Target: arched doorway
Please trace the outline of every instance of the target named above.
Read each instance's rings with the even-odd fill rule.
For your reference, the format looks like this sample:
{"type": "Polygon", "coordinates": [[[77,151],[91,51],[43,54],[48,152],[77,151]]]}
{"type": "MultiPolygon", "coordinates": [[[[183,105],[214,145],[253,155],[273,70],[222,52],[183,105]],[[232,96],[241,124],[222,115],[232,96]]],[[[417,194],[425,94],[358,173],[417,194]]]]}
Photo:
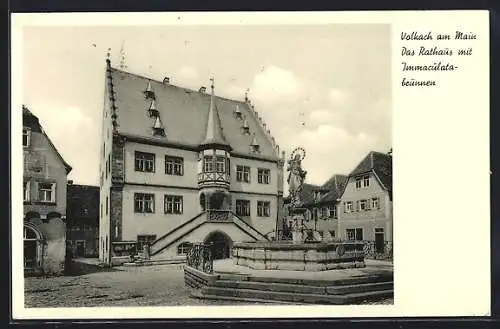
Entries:
{"type": "Polygon", "coordinates": [[[37,230],[35,226],[24,224],[24,265],[25,271],[33,271],[42,267],[43,243],[43,237],[39,230],[37,230]]]}
{"type": "Polygon", "coordinates": [[[231,254],[232,242],[231,238],[222,232],[216,231],[208,235],[204,242],[207,244],[211,245],[212,256],[213,260],[230,258],[231,254]]]}

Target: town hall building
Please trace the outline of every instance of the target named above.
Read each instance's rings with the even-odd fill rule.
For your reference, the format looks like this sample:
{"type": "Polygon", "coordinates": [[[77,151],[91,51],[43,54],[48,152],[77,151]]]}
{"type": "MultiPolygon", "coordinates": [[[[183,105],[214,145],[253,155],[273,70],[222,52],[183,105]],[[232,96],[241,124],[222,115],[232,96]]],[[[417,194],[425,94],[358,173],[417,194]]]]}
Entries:
{"type": "Polygon", "coordinates": [[[109,58],[106,62],[105,96],[103,113],[100,177],[99,258],[104,263],[112,265],[126,262],[131,254],[145,251],[154,260],[183,258],[192,243],[206,242],[212,244],[214,258],[229,258],[233,242],[268,240],[271,233],[276,230],[277,220],[282,217],[283,203],[283,175],[284,157],[266,125],[246,96],[241,102],[216,96],[213,78],[209,90],[202,86],[199,90],[192,90],[173,85],[168,78],[158,81],[112,67],[109,58]]]}

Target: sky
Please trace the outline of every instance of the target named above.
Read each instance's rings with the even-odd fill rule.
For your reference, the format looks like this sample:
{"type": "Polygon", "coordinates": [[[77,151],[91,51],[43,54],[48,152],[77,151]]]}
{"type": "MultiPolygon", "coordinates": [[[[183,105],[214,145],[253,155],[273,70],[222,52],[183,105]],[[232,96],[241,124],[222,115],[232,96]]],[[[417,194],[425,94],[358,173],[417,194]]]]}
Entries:
{"type": "Polygon", "coordinates": [[[60,153],[73,168],[68,178],[79,184],[99,185],[99,156],[104,95],[106,53],[110,47],[112,65],[119,68],[121,60],[127,71],[161,80],[168,75],[171,84],[194,89],[209,85],[209,77],[214,76],[216,94],[224,97],[243,100],[247,88],[249,97],[287,157],[295,147],[303,147],[307,153],[302,165],[307,172],[306,182],[321,185],[334,174],[348,174],[370,150],[386,152],[392,147],[391,132],[391,50],[389,25],[273,25],[205,26],[84,27],[25,27],[23,31],[23,102],[40,120],[43,127],[60,153]]]}

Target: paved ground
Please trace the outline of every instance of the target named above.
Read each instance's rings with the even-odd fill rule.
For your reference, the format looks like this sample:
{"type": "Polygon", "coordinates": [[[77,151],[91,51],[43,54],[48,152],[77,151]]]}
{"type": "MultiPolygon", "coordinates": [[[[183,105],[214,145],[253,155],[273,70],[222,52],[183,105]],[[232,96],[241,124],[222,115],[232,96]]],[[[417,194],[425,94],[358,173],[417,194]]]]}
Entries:
{"type": "MultiPolygon", "coordinates": [[[[118,267],[110,271],[93,273],[76,276],[68,276],[44,278],[31,277],[25,279],[25,307],[71,307],[136,306],[221,305],[250,304],[231,301],[218,301],[194,299],[189,297],[184,285],[182,265],[154,265],[156,266],[132,267],[118,267]]],[[[378,303],[392,304],[393,300],[389,299],[378,303]]]]}
{"type": "Polygon", "coordinates": [[[25,307],[81,307],[104,306],[146,306],[203,305],[230,305],[235,303],[231,302],[200,300],[189,297],[184,286],[182,265],[157,265],[155,266],[133,267],[121,267],[116,270],[105,272],[99,272],[77,276],[68,276],[45,278],[30,277],[25,279],[25,307]]]}

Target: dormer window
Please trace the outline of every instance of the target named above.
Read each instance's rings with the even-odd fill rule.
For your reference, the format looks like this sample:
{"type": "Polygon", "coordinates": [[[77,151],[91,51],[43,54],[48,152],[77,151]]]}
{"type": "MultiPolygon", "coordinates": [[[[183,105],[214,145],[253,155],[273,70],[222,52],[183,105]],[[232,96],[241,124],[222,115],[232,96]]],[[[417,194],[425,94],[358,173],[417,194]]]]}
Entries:
{"type": "Polygon", "coordinates": [[[155,118],[159,116],[159,113],[156,106],[156,101],[153,99],[148,110],[149,116],[155,118]]]}
{"type": "Polygon", "coordinates": [[[153,135],[156,136],[165,137],[166,134],[165,133],[163,126],[159,117],[160,116],[157,116],[153,127],[153,135]]]}
{"type": "Polygon", "coordinates": [[[206,87],[205,86],[201,86],[198,91],[200,92],[198,93],[206,93],[206,87]]]}
{"type": "Polygon", "coordinates": [[[242,133],[246,135],[249,135],[250,133],[249,126],[247,120],[245,119],[242,125],[242,133]]]}
{"type": "Polygon", "coordinates": [[[370,181],[370,177],[369,175],[366,175],[362,176],[356,177],[355,183],[357,189],[369,187],[370,181]]]}
{"type": "Polygon", "coordinates": [[[153,128],[153,135],[156,136],[164,137],[166,136],[165,132],[163,128],[153,128]]]}
{"type": "Polygon", "coordinates": [[[23,148],[25,148],[29,147],[30,143],[31,131],[29,128],[23,128],[23,137],[22,141],[23,145],[23,148]]]}
{"type": "Polygon", "coordinates": [[[251,151],[255,153],[256,152],[260,152],[260,146],[257,142],[255,135],[255,133],[252,140],[252,141],[250,145],[251,151]]]}
{"type": "Polygon", "coordinates": [[[144,92],[145,98],[148,99],[153,100],[155,99],[155,95],[153,91],[151,86],[151,82],[149,80],[148,83],[146,90],[144,92]]]}
{"type": "Polygon", "coordinates": [[[237,104],[234,112],[234,115],[236,119],[242,119],[242,113],[239,108],[239,104],[238,106],[237,104]]]}

